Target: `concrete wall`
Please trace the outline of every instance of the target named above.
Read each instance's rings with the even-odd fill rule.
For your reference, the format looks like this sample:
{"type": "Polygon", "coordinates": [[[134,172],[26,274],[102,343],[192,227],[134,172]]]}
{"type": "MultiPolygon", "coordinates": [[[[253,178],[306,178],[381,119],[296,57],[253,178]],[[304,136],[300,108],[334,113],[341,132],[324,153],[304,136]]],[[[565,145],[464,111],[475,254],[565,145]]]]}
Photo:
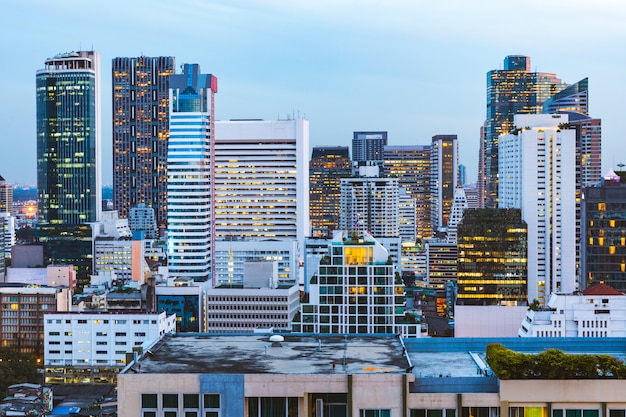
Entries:
{"type": "Polygon", "coordinates": [[[525,317],[528,307],[526,306],[455,306],[455,337],[518,337],[518,331],[525,317]]]}

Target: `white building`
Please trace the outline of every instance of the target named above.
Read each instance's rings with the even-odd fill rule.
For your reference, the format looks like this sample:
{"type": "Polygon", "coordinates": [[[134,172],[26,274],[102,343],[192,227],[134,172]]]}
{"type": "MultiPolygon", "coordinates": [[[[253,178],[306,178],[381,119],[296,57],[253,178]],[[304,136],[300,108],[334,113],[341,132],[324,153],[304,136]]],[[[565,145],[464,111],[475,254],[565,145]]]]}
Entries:
{"type": "Polygon", "coordinates": [[[626,337],[626,295],[603,283],[600,283],[579,293],[573,294],[552,294],[544,310],[528,310],[525,318],[522,323],[518,333],[520,337],[626,337]]]}
{"type": "Polygon", "coordinates": [[[499,138],[499,203],[499,208],[521,208],[522,218],[528,225],[528,296],[530,302],[535,299],[544,304],[549,293],[570,293],[576,291],[576,130],[565,128],[568,118],[567,114],[537,115],[516,115],[514,119],[517,129],[499,138]]]}
{"type": "Polygon", "coordinates": [[[76,285],[76,272],[72,265],[53,265],[45,267],[37,268],[15,268],[11,267],[7,268],[7,283],[21,283],[36,286],[65,287],[74,289],[76,285]]]}
{"type": "Polygon", "coordinates": [[[255,239],[253,240],[224,240],[216,241],[215,268],[216,280],[218,284],[241,284],[244,280],[244,264],[249,261],[276,261],[278,266],[278,283],[296,283],[298,278],[299,262],[298,242],[294,239],[255,239]]]}
{"type": "Polygon", "coordinates": [[[91,313],[61,312],[44,315],[44,331],[45,339],[44,352],[47,383],[109,382],[113,383],[117,370],[121,369],[127,364],[127,355],[136,352],[141,353],[165,334],[175,332],[176,316],[164,313],[91,313]]]}
{"type": "Polygon", "coordinates": [[[399,190],[399,197],[398,210],[399,216],[398,220],[399,226],[399,234],[403,242],[404,241],[415,241],[416,237],[416,200],[406,193],[406,189],[401,187],[399,190]]]}
{"type": "Polygon", "coordinates": [[[295,239],[302,245],[305,236],[310,236],[309,209],[309,170],[308,163],[309,141],[309,121],[304,119],[271,121],[255,120],[216,121],[215,186],[216,240],[228,240],[234,237],[248,239],[256,238],[295,239]]]}
{"type": "Polygon", "coordinates": [[[392,237],[399,237],[399,193],[398,180],[394,178],[382,178],[378,176],[378,166],[361,166],[359,170],[359,176],[352,178],[342,178],[340,186],[340,229],[349,233],[356,232],[360,234],[369,233],[375,238],[392,237]]]}
{"type": "Polygon", "coordinates": [[[215,149],[214,144],[214,118],[213,97],[217,90],[217,80],[211,75],[200,74],[198,64],[184,64],[184,74],[170,76],[170,132],[167,163],[168,181],[167,189],[168,197],[168,263],[170,274],[181,277],[190,277],[197,281],[206,281],[212,277],[212,261],[214,237],[214,214],[213,210],[214,176],[213,158],[215,149]]]}
{"type": "Polygon", "coordinates": [[[300,303],[300,297],[299,286],[294,283],[279,286],[277,279],[278,273],[278,266],[276,261],[250,261],[245,263],[245,279],[241,284],[235,285],[224,284],[207,290],[207,332],[254,332],[262,329],[285,330],[292,330],[292,320],[298,310],[300,303]]]}
{"type": "Polygon", "coordinates": [[[464,209],[465,211],[468,207],[468,204],[464,188],[462,187],[457,187],[455,191],[449,219],[446,238],[448,243],[457,243],[458,236],[457,235],[458,224],[462,221],[464,209]]]}
{"type": "Polygon", "coordinates": [[[292,329],[297,332],[332,334],[399,334],[405,337],[421,337],[421,328],[415,316],[413,322],[406,314],[406,299],[402,281],[385,247],[369,234],[348,236],[346,232],[338,232],[329,245],[327,255],[320,260],[317,272],[310,280],[308,302],[301,305],[300,316],[292,329]]]}

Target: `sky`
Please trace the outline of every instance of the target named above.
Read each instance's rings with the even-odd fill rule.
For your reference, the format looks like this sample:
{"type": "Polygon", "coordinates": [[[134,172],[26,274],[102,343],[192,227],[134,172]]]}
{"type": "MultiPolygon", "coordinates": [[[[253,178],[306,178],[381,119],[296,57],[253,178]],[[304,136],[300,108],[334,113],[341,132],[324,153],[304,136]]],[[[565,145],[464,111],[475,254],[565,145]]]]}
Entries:
{"type": "Polygon", "coordinates": [[[111,103],[111,60],[116,57],[175,56],[177,65],[199,63],[202,71],[217,76],[219,90],[214,101],[216,120],[251,118],[271,120],[302,117],[310,121],[310,146],[339,145],[350,146],[353,131],[388,131],[389,145],[428,145],[435,134],[458,134],[460,162],[467,166],[467,182],[476,181],[480,128],[486,115],[486,72],[501,68],[506,55],[525,55],[531,57],[531,70],[553,73],[570,85],[588,76],[590,116],[602,119],[603,141],[603,173],[626,161],[626,148],[621,121],[626,115],[626,2],[615,0],[475,0],[224,0],[104,0],[5,0],[0,8],[0,92],[0,174],[11,184],[36,184],[36,136],[35,75],[47,58],[63,52],[92,49],[101,53],[102,93],[102,173],[104,184],[112,184],[111,103]]]}

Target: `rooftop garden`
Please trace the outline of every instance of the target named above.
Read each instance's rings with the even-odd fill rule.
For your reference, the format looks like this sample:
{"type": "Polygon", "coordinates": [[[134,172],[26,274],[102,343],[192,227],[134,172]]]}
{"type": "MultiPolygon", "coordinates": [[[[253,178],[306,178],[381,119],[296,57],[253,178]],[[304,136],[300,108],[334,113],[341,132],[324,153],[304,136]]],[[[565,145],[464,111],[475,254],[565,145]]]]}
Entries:
{"type": "Polygon", "coordinates": [[[526,354],[513,351],[498,343],[493,343],[487,346],[486,357],[487,362],[494,373],[500,380],[533,379],[586,379],[609,378],[626,379],[626,364],[617,358],[607,354],[567,354],[557,349],[549,349],[537,354],[526,354]]]}

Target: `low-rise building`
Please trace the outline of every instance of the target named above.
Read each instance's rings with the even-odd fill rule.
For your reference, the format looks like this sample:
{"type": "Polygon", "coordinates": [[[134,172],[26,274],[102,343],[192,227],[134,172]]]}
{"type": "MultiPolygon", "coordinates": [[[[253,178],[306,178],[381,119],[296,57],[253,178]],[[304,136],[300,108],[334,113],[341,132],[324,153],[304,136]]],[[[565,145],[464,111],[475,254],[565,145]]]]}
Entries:
{"type": "Polygon", "coordinates": [[[126,365],[129,356],[141,352],[167,333],[174,333],[176,328],[176,317],[163,312],[159,313],[116,313],[94,312],[84,313],[66,312],[44,314],[45,355],[44,359],[46,383],[84,383],[105,382],[114,383],[118,372],[126,365]]]}
{"type": "Polygon", "coordinates": [[[583,291],[572,294],[552,294],[545,308],[539,310],[529,309],[522,323],[518,333],[520,337],[626,337],[626,295],[603,283],[599,283],[583,291]]]}

